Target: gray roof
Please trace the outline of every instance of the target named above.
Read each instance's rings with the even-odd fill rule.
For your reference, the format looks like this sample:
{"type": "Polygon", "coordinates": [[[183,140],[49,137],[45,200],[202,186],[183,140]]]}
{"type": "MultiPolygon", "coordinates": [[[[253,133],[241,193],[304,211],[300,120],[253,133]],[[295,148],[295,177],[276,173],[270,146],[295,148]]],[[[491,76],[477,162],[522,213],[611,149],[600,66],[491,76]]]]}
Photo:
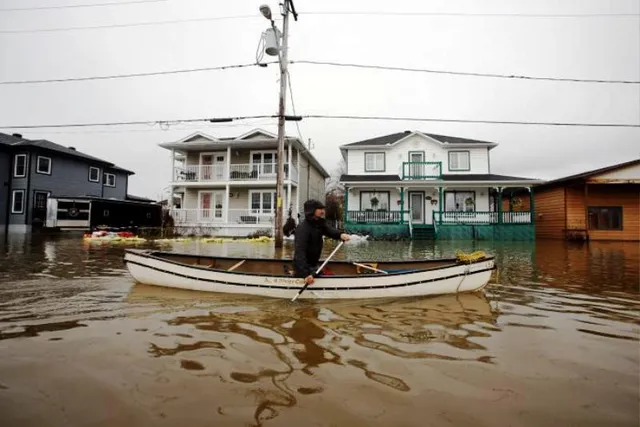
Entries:
{"type": "MultiPolygon", "coordinates": [[[[395,133],[378,137],[351,143],[343,145],[346,147],[353,146],[390,145],[404,138],[414,131],[407,131],[395,133]]],[[[442,143],[461,144],[495,144],[494,142],[484,141],[450,136],[434,134],[422,132],[418,132],[442,143]]]]}
{"type": "MultiPolygon", "coordinates": [[[[418,181],[408,180],[403,181],[407,183],[415,182],[428,183],[432,182],[436,183],[441,181],[448,182],[495,181],[503,181],[507,182],[516,181],[532,181],[539,182],[539,180],[528,178],[492,174],[443,174],[441,180],[418,181]]],[[[402,181],[401,179],[399,175],[384,174],[354,175],[345,175],[340,176],[340,182],[398,182],[402,181]]]]}
{"type": "Polygon", "coordinates": [[[453,181],[451,182],[459,181],[525,181],[529,180],[533,181],[537,181],[536,179],[520,177],[509,176],[492,174],[442,174],[442,181],[453,181]]]}
{"type": "Polygon", "coordinates": [[[0,133],[0,142],[15,147],[29,147],[38,148],[94,162],[102,164],[112,169],[122,171],[129,174],[134,174],[134,172],[121,168],[108,161],[80,152],[72,148],[68,147],[46,140],[31,140],[6,134],[0,133]]]}

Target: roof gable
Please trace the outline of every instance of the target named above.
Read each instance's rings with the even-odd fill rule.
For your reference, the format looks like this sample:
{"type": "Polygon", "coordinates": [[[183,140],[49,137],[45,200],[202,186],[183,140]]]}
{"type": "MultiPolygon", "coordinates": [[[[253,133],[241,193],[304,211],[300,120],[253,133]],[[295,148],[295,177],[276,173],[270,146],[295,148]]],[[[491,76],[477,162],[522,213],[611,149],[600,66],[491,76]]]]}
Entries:
{"type": "Polygon", "coordinates": [[[274,139],[278,136],[262,129],[254,129],[249,132],[245,134],[241,135],[235,139],[239,140],[262,139],[264,138],[273,139],[274,139]]]}
{"type": "Polygon", "coordinates": [[[407,131],[395,133],[373,138],[355,142],[343,145],[344,148],[363,146],[363,147],[372,146],[391,146],[400,142],[413,135],[419,135],[443,145],[450,144],[473,144],[493,146],[498,144],[494,142],[463,138],[416,131],[407,131]]]}
{"type": "MultiPolygon", "coordinates": [[[[627,173],[621,174],[617,174],[616,172],[628,171],[635,172],[635,168],[640,165],[640,159],[635,159],[630,161],[617,164],[565,177],[549,181],[542,186],[546,187],[549,186],[549,187],[572,181],[591,178],[597,181],[597,179],[609,180],[618,179],[634,179],[634,177],[621,178],[614,175],[627,175],[627,173]]],[[[635,179],[638,179],[638,174],[635,174],[635,179]]]]}
{"type": "Polygon", "coordinates": [[[176,142],[181,143],[204,142],[214,142],[218,140],[218,139],[214,137],[204,133],[198,131],[176,142]]]}

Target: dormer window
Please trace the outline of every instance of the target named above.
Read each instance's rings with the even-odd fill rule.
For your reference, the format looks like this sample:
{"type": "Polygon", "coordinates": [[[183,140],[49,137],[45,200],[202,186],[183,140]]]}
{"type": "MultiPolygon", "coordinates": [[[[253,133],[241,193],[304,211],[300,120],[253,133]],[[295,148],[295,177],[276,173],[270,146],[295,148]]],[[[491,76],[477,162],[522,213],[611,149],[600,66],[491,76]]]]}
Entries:
{"type": "Polygon", "coordinates": [[[369,152],[365,154],[365,172],[385,172],[385,152],[369,152]]]}
{"type": "Polygon", "coordinates": [[[449,151],[449,171],[470,171],[470,151],[449,151]]]}

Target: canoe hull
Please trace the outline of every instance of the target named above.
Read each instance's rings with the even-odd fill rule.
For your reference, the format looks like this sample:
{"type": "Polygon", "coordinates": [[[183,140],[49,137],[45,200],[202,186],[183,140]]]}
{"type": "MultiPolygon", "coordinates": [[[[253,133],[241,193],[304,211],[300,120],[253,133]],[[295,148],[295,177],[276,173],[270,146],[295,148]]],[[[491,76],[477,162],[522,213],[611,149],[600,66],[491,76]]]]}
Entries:
{"type": "MultiPolygon", "coordinates": [[[[494,260],[489,258],[472,264],[452,264],[440,268],[386,275],[336,276],[319,277],[300,297],[311,299],[354,299],[408,297],[449,294],[478,291],[486,286],[495,267],[494,260]]],[[[137,282],[145,284],[180,289],[211,292],[256,295],[275,298],[292,298],[303,285],[302,279],[280,276],[268,276],[253,274],[241,274],[209,269],[205,267],[171,262],[144,252],[126,251],[125,262],[130,273],[137,282]]]]}

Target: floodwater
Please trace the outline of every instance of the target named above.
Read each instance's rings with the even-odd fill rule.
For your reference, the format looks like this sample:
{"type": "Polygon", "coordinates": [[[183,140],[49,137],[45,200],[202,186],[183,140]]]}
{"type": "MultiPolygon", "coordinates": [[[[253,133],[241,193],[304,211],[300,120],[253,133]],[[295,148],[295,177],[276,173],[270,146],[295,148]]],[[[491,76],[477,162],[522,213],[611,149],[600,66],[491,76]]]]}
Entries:
{"type": "MultiPolygon", "coordinates": [[[[597,243],[572,245],[561,242],[511,243],[460,242],[446,243],[373,242],[344,246],[338,256],[348,259],[452,256],[456,249],[485,251],[496,256],[500,271],[483,293],[420,299],[323,302],[298,302],[176,291],[134,284],[122,264],[123,246],[84,244],[79,237],[11,236],[0,244],[0,426],[14,426],[394,426],[637,426],[639,419],[639,295],[640,250],[637,243],[597,243]]],[[[169,250],[217,254],[274,257],[271,244],[175,244],[169,250]]]]}

